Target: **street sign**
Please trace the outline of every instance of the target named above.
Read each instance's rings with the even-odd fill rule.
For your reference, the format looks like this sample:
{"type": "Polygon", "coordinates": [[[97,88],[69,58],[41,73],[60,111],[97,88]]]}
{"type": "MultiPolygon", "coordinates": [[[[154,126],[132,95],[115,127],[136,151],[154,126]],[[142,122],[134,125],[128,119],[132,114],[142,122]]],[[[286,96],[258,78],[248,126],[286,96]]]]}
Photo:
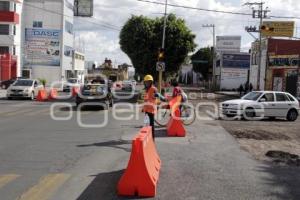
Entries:
{"type": "Polygon", "coordinates": [[[163,62],[157,62],[156,65],[156,70],[159,71],[165,71],[165,63],[163,62]]]}
{"type": "Polygon", "coordinates": [[[295,22],[293,21],[264,21],[262,25],[262,27],[266,27],[260,31],[262,31],[262,36],[265,37],[293,37],[294,35],[295,22]]]}

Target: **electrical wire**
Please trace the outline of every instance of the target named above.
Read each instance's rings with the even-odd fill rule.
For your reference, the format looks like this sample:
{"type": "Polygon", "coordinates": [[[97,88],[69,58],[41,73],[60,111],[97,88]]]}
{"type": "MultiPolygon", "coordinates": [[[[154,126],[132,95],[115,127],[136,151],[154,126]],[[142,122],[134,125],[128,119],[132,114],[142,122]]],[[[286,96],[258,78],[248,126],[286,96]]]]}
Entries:
{"type": "MultiPolygon", "coordinates": [[[[183,8],[188,9],[197,10],[211,12],[227,14],[238,15],[248,16],[252,16],[252,14],[248,13],[239,12],[225,11],[221,10],[209,9],[194,7],[181,5],[173,4],[168,3],[167,6],[179,8],[183,8]]],[[[300,17],[298,16],[281,16],[271,15],[270,18],[293,19],[300,19],[300,17]]],[[[146,0],[136,0],[136,1],[148,3],[160,5],[165,5],[165,3],[161,2],[146,0]]]]}

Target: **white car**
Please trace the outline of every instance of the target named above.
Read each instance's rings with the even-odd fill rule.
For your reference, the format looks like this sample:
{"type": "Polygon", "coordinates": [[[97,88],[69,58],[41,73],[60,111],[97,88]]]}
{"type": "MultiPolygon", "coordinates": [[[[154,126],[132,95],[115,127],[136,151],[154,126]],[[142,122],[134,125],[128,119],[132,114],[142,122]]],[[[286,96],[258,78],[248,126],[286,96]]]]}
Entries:
{"type": "Polygon", "coordinates": [[[28,98],[32,100],[34,100],[37,95],[39,90],[44,88],[44,87],[38,80],[28,79],[17,79],[7,90],[7,97],[8,99],[19,98],[28,98]]]}
{"type": "Polygon", "coordinates": [[[66,83],[63,84],[63,92],[70,92],[73,86],[74,87],[80,87],[81,85],[81,81],[79,79],[75,78],[69,78],[66,83]]]}
{"type": "Polygon", "coordinates": [[[265,91],[254,91],[247,94],[240,99],[226,101],[221,103],[221,111],[224,116],[231,117],[238,116],[242,116],[247,119],[255,118],[256,117],[263,118],[267,117],[272,118],[285,118],[289,121],[293,121],[297,120],[299,113],[299,101],[295,97],[290,94],[285,92],[265,91]]]}

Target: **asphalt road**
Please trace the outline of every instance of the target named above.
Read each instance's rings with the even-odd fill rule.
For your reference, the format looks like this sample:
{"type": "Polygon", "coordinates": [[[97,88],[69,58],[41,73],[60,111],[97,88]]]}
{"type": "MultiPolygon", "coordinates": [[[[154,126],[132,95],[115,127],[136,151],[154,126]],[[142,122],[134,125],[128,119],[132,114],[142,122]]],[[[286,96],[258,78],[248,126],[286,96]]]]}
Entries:
{"type": "MultiPolygon", "coordinates": [[[[12,101],[0,100],[0,200],[7,200],[19,199],[24,200],[39,200],[43,199],[56,200],[98,200],[125,199],[116,196],[116,185],[127,164],[131,149],[131,140],[143,123],[143,115],[136,111],[138,118],[123,121],[114,119],[111,109],[107,114],[108,118],[108,124],[101,128],[85,128],[78,125],[78,119],[89,125],[102,122],[106,115],[105,111],[97,108],[85,109],[80,112],[69,108],[65,105],[60,105],[54,112],[55,117],[66,117],[72,113],[71,119],[63,121],[53,120],[49,113],[52,103],[47,103],[24,101],[12,101]]],[[[218,121],[209,120],[201,121],[197,120],[192,126],[187,127],[187,138],[172,138],[166,137],[165,130],[158,130],[156,142],[158,151],[162,161],[162,167],[155,199],[186,199],[190,200],[227,199],[300,199],[299,185],[300,185],[299,169],[284,167],[275,167],[253,160],[249,154],[239,148],[238,143],[220,126],[218,121]]],[[[131,112],[127,107],[118,107],[118,116],[130,116],[131,112]]]]}

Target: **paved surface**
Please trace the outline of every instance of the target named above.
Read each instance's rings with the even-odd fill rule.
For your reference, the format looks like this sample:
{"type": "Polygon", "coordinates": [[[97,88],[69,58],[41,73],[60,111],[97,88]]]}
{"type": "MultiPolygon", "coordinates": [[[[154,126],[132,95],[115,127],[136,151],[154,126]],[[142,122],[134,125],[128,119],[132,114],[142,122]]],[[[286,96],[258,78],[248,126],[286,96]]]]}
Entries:
{"type": "MultiPolygon", "coordinates": [[[[76,118],[79,113],[83,121],[89,123],[103,120],[106,112],[95,108],[79,112],[75,110],[70,111],[64,106],[56,111],[55,116],[67,116],[70,112],[74,116],[68,121],[58,121],[52,120],[49,114],[50,103],[42,103],[26,101],[12,101],[0,100],[0,194],[1,200],[24,199],[78,200],[115,199],[124,199],[116,196],[116,185],[123,172],[129,158],[132,137],[137,133],[143,121],[142,113],[139,118],[125,121],[117,121],[112,117],[111,110],[108,114],[108,125],[102,128],[83,128],[78,126],[76,118]]],[[[220,126],[218,121],[197,121],[191,126],[187,127],[188,136],[184,138],[167,138],[164,130],[158,131],[156,140],[157,148],[162,160],[162,166],[156,199],[186,199],[190,200],[209,199],[300,199],[299,185],[300,185],[299,169],[282,167],[276,168],[253,160],[250,155],[240,149],[236,141],[220,126]]],[[[118,108],[119,114],[126,117],[130,114],[127,108],[118,108]]]]}

